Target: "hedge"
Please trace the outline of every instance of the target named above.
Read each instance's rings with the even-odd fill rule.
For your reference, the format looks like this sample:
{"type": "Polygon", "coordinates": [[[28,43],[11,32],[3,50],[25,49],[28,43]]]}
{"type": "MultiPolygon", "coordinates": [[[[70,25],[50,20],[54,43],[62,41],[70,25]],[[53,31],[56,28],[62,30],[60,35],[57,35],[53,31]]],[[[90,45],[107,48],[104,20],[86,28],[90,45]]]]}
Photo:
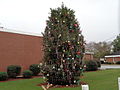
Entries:
{"type": "Polygon", "coordinates": [[[3,81],[8,79],[8,74],[5,72],[0,72],[0,81],[3,81]]]}
{"type": "Polygon", "coordinates": [[[29,70],[32,71],[34,76],[36,76],[40,73],[40,69],[39,64],[32,64],[31,66],[30,64],[29,70]]]}
{"type": "Polygon", "coordinates": [[[7,67],[7,72],[9,77],[14,78],[20,74],[21,72],[21,66],[17,65],[11,65],[7,67]]]}
{"type": "Polygon", "coordinates": [[[23,73],[23,77],[26,78],[31,78],[33,74],[32,71],[28,70],[25,70],[23,73]]]}

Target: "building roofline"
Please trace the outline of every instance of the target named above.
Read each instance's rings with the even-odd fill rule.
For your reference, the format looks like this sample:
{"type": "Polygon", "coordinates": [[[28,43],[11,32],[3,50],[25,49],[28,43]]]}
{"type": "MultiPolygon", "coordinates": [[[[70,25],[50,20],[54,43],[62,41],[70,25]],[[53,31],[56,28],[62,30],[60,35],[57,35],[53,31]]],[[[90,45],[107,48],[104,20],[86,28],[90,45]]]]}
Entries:
{"type": "Polygon", "coordinates": [[[4,32],[13,33],[25,35],[37,36],[42,37],[42,35],[37,33],[30,32],[26,32],[17,30],[4,28],[0,28],[0,32],[4,32]]]}
{"type": "Polygon", "coordinates": [[[85,54],[94,54],[94,52],[85,52],[85,54]]]}
{"type": "Polygon", "coordinates": [[[105,58],[114,57],[120,57],[120,55],[107,55],[109,56],[105,56],[105,58]]]}

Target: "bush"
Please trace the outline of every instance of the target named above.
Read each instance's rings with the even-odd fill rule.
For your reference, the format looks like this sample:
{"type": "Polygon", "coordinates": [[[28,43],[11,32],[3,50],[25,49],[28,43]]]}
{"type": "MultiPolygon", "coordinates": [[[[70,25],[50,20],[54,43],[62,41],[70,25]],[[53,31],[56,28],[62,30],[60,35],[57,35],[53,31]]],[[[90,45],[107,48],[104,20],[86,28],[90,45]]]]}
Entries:
{"type": "Polygon", "coordinates": [[[98,70],[98,65],[96,61],[92,60],[91,60],[87,62],[86,65],[86,71],[94,71],[98,70]]]}
{"type": "Polygon", "coordinates": [[[115,64],[112,62],[106,62],[103,64],[115,64]]]}
{"type": "Polygon", "coordinates": [[[117,61],[116,64],[120,64],[120,61],[117,61]]]}
{"type": "Polygon", "coordinates": [[[99,68],[100,66],[101,68],[101,62],[98,60],[94,60],[97,62],[99,68]]]}
{"type": "Polygon", "coordinates": [[[21,72],[21,66],[17,65],[11,65],[7,67],[7,72],[9,77],[14,78],[20,74],[21,72]]]}
{"type": "Polygon", "coordinates": [[[3,81],[8,79],[8,76],[6,72],[0,72],[0,81],[3,81]]]}
{"type": "Polygon", "coordinates": [[[32,71],[34,76],[38,75],[40,72],[40,68],[39,66],[38,68],[39,64],[32,64],[31,66],[30,64],[29,70],[31,70],[32,71]]]}
{"type": "Polygon", "coordinates": [[[33,74],[33,72],[29,70],[25,70],[23,73],[23,77],[26,78],[31,78],[33,74]]]}

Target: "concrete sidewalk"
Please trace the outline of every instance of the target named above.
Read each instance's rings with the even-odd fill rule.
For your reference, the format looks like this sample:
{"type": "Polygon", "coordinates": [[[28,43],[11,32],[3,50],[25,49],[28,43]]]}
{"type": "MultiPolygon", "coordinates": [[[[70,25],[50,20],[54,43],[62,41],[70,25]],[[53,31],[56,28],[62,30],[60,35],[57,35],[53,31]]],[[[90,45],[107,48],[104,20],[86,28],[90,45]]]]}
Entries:
{"type": "Polygon", "coordinates": [[[110,65],[106,64],[102,64],[100,69],[119,69],[120,67],[120,65],[112,65],[114,64],[110,65]]]}

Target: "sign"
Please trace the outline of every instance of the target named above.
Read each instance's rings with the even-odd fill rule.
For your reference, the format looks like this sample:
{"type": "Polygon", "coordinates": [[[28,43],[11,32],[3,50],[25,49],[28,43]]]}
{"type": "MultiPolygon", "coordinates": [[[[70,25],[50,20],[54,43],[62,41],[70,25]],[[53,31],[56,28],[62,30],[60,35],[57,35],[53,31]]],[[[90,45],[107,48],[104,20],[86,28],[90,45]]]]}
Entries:
{"type": "Polygon", "coordinates": [[[118,87],[119,89],[117,90],[120,90],[120,77],[118,77],[118,87]]]}
{"type": "Polygon", "coordinates": [[[87,85],[82,85],[82,90],[89,90],[89,86],[87,85]]]}

